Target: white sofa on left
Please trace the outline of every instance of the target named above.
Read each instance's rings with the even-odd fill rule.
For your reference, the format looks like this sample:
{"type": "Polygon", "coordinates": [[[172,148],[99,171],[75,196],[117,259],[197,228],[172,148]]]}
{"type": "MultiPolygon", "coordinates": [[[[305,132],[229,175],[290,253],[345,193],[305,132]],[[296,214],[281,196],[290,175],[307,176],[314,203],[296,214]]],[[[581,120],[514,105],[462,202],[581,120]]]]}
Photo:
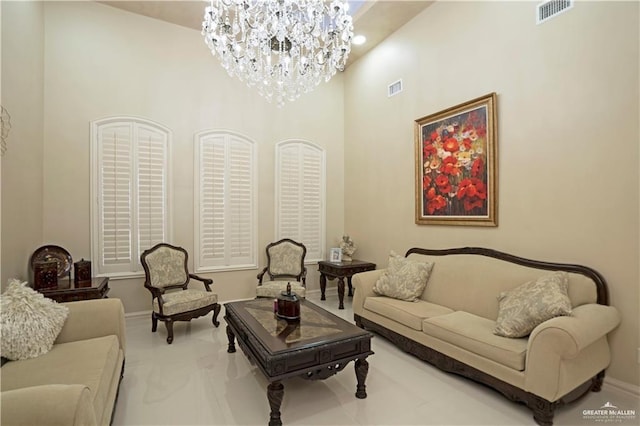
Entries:
{"type": "Polygon", "coordinates": [[[126,338],[123,305],[119,299],[95,299],[61,304],[69,308],[69,315],[51,350],[35,358],[4,362],[1,368],[1,391],[0,395],[1,413],[0,423],[4,426],[23,425],[76,425],[81,426],[110,425],[124,369],[126,338]]]}

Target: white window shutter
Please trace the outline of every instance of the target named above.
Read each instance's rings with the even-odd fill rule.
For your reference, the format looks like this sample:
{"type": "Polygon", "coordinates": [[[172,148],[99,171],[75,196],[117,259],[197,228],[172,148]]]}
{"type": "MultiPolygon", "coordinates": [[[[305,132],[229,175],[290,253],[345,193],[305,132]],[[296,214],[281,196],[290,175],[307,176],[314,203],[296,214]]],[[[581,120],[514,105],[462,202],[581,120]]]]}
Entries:
{"type": "Polygon", "coordinates": [[[137,152],[137,185],[135,185],[137,205],[137,219],[138,237],[136,255],[137,264],[139,263],[140,253],[160,242],[167,242],[167,214],[168,204],[167,200],[168,150],[168,139],[166,134],[148,126],[140,125],[136,127],[137,152]]]}
{"type": "Polygon", "coordinates": [[[225,216],[225,140],[223,135],[207,135],[202,137],[198,143],[199,149],[197,175],[198,190],[195,199],[200,204],[196,206],[197,222],[200,230],[195,233],[199,248],[199,265],[204,266],[224,266],[225,254],[224,250],[225,244],[224,228],[225,216]]]}
{"type": "Polygon", "coordinates": [[[255,233],[253,217],[254,207],[254,193],[253,183],[255,179],[252,162],[253,156],[253,144],[250,142],[231,135],[229,139],[228,160],[228,201],[228,219],[226,228],[227,240],[229,244],[229,265],[245,265],[253,262],[253,237],[255,233]]]}
{"type": "Polygon", "coordinates": [[[278,144],[276,150],[276,181],[276,202],[277,238],[289,238],[303,243],[307,249],[306,261],[316,261],[324,258],[325,244],[325,171],[324,150],[316,145],[302,141],[286,141],[278,144]]]}
{"type": "Polygon", "coordinates": [[[255,143],[241,136],[228,132],[209,131],[196,134],[195,165],[196,196],[195,203],[195,211],[196,271],[206,271],[243,268],[251,268],[256,266],[257,211],[256,199],[257,193],[256,158],[256,147],[255,143]]]}
{"type": "Polygon", "coordinates": [[[114,272],[132,268],[132,235],[133,213],[132,199],[133,183],[132,151],[133,143],[133,126],[126,123],[115,123],[99,128],[98,138],[99,142],[97,149],[100,167],[98,175],[98,206],[100,219],[98,234],[99,245],[98,256],[98,271],[105,273],[114,272]]]}

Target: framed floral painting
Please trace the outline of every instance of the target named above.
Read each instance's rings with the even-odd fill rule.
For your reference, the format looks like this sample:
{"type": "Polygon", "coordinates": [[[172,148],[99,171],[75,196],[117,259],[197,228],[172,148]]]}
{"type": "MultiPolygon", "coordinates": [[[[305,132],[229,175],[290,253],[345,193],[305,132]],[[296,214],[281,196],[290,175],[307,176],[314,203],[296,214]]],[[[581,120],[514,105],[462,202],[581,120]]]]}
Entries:
{"type": "Polygon", "coordinates": [[[416,224],[490,226],[497,226],[497,139],[496,94],[492,93],[425,117],[415,120],[415,155],[416,161],[415,212],[416,224]]]}

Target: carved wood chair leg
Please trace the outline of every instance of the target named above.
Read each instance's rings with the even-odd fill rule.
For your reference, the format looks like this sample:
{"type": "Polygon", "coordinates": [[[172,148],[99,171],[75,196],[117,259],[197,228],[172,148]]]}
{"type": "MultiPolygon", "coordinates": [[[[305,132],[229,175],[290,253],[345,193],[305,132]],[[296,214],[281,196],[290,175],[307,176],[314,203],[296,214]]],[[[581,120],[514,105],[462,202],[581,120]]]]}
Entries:
{"type": "Polygon", "coordinates": [[[217,319],[221,309],[221,307],[219,304],[215,304],[214,307],[213,316],[212,321],[215,327],[219,327],[220,323],[217,319]]]}
{"type": "Polygon", "coordinates": [[[166,320],[165,323],[167,329],[168,335],[167,339],[167,343],[170,344],[173,342],[173,321],[171,320],[166,320]]]}
{"type": "Polygon", "coordinates": [[[152,312],[152,332],[156,332],[157,330],[157,326],[158,320],[155,312],[152,312]]]}

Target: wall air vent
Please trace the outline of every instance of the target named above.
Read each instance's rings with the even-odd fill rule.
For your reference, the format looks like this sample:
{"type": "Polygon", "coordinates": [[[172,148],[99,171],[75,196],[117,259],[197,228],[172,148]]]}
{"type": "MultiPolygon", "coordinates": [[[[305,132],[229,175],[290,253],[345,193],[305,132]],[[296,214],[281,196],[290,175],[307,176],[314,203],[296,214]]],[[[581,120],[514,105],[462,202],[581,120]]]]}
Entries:
{"type": "Polygon", "coordinates": [[[395,95],[399,93],[403,90],[403,86],[402,81],[401,79],[395,82],[391,83],[388,87],[388,97],[394,96],[395,95]]]}
{"type": "Polygon", "coordinates": [[[562,13],[572,8],[575,0],[549,0],[537,5],[536,10],[536,23],[540,24],[562,13]]]}

